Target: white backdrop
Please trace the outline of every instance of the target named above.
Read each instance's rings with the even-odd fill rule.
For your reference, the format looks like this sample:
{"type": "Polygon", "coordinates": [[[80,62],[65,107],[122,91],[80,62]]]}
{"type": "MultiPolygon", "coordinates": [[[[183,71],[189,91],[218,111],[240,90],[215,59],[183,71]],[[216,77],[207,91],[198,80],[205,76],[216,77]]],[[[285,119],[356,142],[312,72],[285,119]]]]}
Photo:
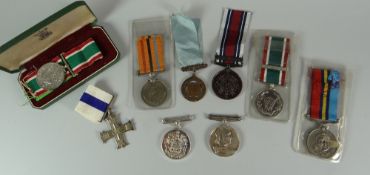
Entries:
{"type": "MultiPolygon", "coordinates": [[[[273,1],[263,0],[208,0],[89,0],[88,3],[99,19],[98,24],[104,26],[122,53],[121,60],[115,65],[45,110],[32,109],[29,105],[22,106],[25,98],[17,82],[17,74],[0,73],[1,120],[0,125],[0,174],[8,175],[85,174],[93,175],[110,174],[161,174],[165,175],[174,174],[184,175],[195,174],[302,174],[330,174],[343,175],[352,173],[361,174],[369,173],[370,142],[368,138],[370,120],[367,115],[370,102],[368,93],[370,84],[368,80],[370,61],[369,62],[370,0],[312,0],[308,1],[288,0],[273,1]],[[191,103],[186,101],[177,89],[176,104],[172,109],[157,111],[141,111],[128,104],[128,87],[130,83],[127,74],[129,70],[128,63],[130,57],[129,34],[129,22],[134,19],[167,15],[183,9],[185,13],[202,19],[205,51],[207,55],[214,55],[213,43],[218,33],[222,7],[230,7],[254,10],[251,29],[263,28],[292,30],[301,36],[302,41],[299,45],[301,55],[307,58],[321,58],[326,60],[345,64],[354,76],[350,102],[344,155],[340,164],[333,164],[296,153],[291,147],[293,120],[286,123],[271,122],[247,118],[235,125],[241,132],[242,145],[240,150],[234,157],[222,158],[213,155],[206,144],[209,131],[216,123],[205,118],[206,113],[221,113],[244,114],[245,90],[239,97],[227,103],[219,99],[209,90],[204,99],[198,103],[191,103]],[[73,111],[76,104],[87,84],[94,84],[118,95],[115,105],[115,110],[120,113],[121,120],[135,119],[137,131],[126,133],[130,146],[118,151],[115,148],[115,143],[102,144],[98,135],[99,131],[108,129],[107,124],[96,125],[89,122],[73,111]],[[169,127],[159,123],[161,117],[183,114],[197,114],[197,120],[186,124],[185,128],[190,132],[193,140],[193,147],[190,155],[183,160],[173,161],[165,157],[160,148],[160,137],[169,127]]],[[[34,0],[30,1],[16,0],[0,0],[0,44],[4,43],[43,19],[72,2],[68,0],[34,0]]],[[[211,75],[218,67],[213,65],[199,73],[209,84],[211,75]]],[[[180,72],[177,68],[176,76],[177,88],[188,74],[180,72]]]]}

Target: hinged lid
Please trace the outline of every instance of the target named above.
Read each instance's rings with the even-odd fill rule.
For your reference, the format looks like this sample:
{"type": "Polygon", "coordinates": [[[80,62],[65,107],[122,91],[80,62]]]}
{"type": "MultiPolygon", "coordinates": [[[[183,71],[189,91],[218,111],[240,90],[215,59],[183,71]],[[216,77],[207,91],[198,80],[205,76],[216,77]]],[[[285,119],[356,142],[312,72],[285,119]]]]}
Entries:
{"type": "Polygon", "coordinates": [[[3,45],[0,48],[0,67],[9,72],[14,72],[19,70],[22,65],[39,54],[46,50],[53,45],[65,37],[75,32],[85,26],[96,21],[96,18],[92,12],[84,1],[78,1],[73,3],[47,18],[3,45]]]}

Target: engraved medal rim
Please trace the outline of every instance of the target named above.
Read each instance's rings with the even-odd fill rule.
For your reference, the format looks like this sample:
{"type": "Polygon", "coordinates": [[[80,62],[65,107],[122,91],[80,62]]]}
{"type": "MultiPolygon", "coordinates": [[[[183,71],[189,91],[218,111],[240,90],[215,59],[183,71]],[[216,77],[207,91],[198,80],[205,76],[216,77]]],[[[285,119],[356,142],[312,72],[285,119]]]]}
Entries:
{"type": "Polygon", "coordinates": [[[216,95],[218,97],[224,100],[231,100],[239,96],[242,91],[243,87],[243,82],[240,76],[234,71],[230,68],[226,68],[220,71],[213,77],[212,82],[212,87],[213,91],[216,95]],[[238,85],[240,90],[239,91],[235,96],[232,96],[228,98],[225,97],[225,95],[220,94],[215,90],[218,89],[215,85],[215,82],[220,80],[219,76],[223,74],[228,74],[235,77],[238,81],[237,85],[238,85]]]}
{"type": "Polygon", "coordinates": [[[150,80],[149,80],[145,83],[141,89],[141,98],[143,102],[147,105],[151,107],[157,107],[163,105],[166,101],[168,97],[168,89],[166,85],[160,80],[156,79],[152,81],[150,80]],[[165,94],[165,97],[158,103],[152,103],[151,104],[152,100],[148,100],[148,99],[145,94],[145,88],[150,87],[152,83],[153,84],[155,83],[160,83],[162,88],[161,88],[165,94]]]}
{"type": "MultiPolygon", "coordinates": [[[[63,66],[57,63],[52,62],[48,62],[43,65],[37,70],[36,79],[37,84],[42,88],[49,90],[53,90],[56,89],[62,85],[66,76],[66,73],[63,66]],[[45,86],[42,80],[40,80],[41,75],[44,69],[46,69],[47,66],[55,66],[54,71],[60,71],[57,73],[62,73],[63,71],[63,77],[60,77],[60,79],[59,83],[55,84],[55,86],[49,87],[50,86],[45,86]]],[[[55,76],[54,78],[56,78],[55,76]]]]}
{"type": "Polygon", "coordinates": [[[223,123],[212,129],[212,131],[211,131],[209,136],[209,140],[208,144],[213,153],[218,156],[223,157],[230,157],[232,156],[239,151],[240,147],[240,138],[238,133],[235,128],[234,128],[229,124],[227,124],[223,123]],[[217,152],[213,149],[212,144],[212,137],[219,128],[223,126],[226,126],[230,128],[232,131],[233,132],[235,133],[237,141],[238,141],[237,147],[235,151],[231,151],[232,153],[227,155],[225,154],[221,154],[215,153],[217,152]]]}
{"type": "Polygon", "coordinates": [[[255,97],[254,99],[254,103],[255,107],[258,112],[258,113],[267,118],[274,118],[278,116],[283,110],[285,104],[283,99],[281,95],[274,89],[268,88],[269,89],[264,89],[258,92],[255,97]],[[258,97],[262,96],[262,95],[267,92],[271,92],[277,96],[278,98],[279,99],[280,99],[282,104],[282,108],[274,115],[270,115],[266,114],[262,111],[261,110],[261,109],[257,107],[257,101],[258,97]]]}
{"type": "Polygon", "coordinates": [[[206,92],[206,86],[203,80],[194,75],[192,75],[192,76],[188,78],[182,83],[181,88],[181,92],[184,98],[192,102],[196,102],[200,100],[205,96],[206,92]],[[202,88],[201,89],[201,96],[197,97],[191,97],[191,96],[187,94],[185,90],[188,85],[191,84],[191,81],[195,81],[200,84],[201,84],[202,88]]]}
{"type": "Polygon", "coordinates": [[[328,130],[324,130],[324,131],[319,127],[320,128],[316,128],[310,131],[306,139],[306,146],[309,153],[315,156],[326,159],[329,159],[335,156],[337,153],[340,147],[338,146],[332,149],[336,149],[335,150],[332,155],[328,156],[328,157],[316,152],[312,150],[311,146],[309,146],[314,144],[312,143],[311,142],[312,138],[324,132],[328,135],[330,136],[328,137],[335,139],[332,141],[335,141],[339,145],[339,141],[338,140],[332,132],[328,130]]]}
{"type": "Polygon", "coordinates": [[[166,157],[172,160],[180,160],[186,158],[190,152],[192,148],[192,143],[190,138],[188,134],[183,129],[179,128],[173,128],[175,129],[171,129],[164,133],[162,137],[162,143],[161,141],[160,146],[162,150],[162,151],[166,157]],[[189,143],[189,147],[186,150],[186,152],[183,157],[177,158],[169,157],[171,156],[167,155],[163,146],[164,141],[167,134],[171,132],[176,132],[174,131],[179,131],[185,135],[186,135],[187,139],[189,143]]]}

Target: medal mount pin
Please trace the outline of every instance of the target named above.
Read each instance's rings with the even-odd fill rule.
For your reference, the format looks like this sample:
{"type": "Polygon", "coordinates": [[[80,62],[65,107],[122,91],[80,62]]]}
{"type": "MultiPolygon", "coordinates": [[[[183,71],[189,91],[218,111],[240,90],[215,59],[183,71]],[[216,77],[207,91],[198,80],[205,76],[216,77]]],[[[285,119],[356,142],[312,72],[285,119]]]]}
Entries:
{"type": "Polygon", "coordinates": [[[192,65],[183,67],[180,69],[184,72],[188,71],[192,71],[193,72],[191,77],[188,78],[182,83],[181,88],[182,95],[188,100],[192,102],[194,102],[198,101],[202,99],[206,93],[206,86],[203,80],[202,80],[196,76],[196,71],[207,67],[207,64],[195,64],[197,65],[192,65]]]}
{"type": "Polygon", "coordinates": [[[191,147],[191,144],[190,139],[188,135],[182,128],[183,128],[182,123],[192,121],[195,117],[191,115],[185,115],[187,116],[173,117],[169,117],[162,119],[162,124],[171,124],[175,126],[175,128],[165,133],[162,140],[161,147],[166,156],[171,159],[177,160],[182,159],[187,156],[190,151],[191,147]]]}
{"type": "Polygon", "coordinates": [[[283,37],[278,37],[268,35],[264,37],[264,45],[262,51],[262,60],[260,72],[259,77],[259,81],[266,84],[267,88],[258,92],[254,99],[254,103],[255,107],[259,114],[263,116],[268,118],[272,118],[276,117],[280,114],[284,107],[284,102],[282,97],[278,91],[276,90],[276,86],[285,86],[287,77],[288,58],[290,54],[290,39],[283,37]]]}
{"type": "Polygon", "coordinates": [[[209,145],[213,153],[219,156],[224,157],[228,157],[233,155],[239,150],[240,144],[239,136],[235,129],[231,126],[230,122],[234,122],[241,121],[242,117],[235,115],[223,115],[209,114],[208,119],[217,121],[222,122],[219,126],[211,131],[209,142],[209,145]]]}

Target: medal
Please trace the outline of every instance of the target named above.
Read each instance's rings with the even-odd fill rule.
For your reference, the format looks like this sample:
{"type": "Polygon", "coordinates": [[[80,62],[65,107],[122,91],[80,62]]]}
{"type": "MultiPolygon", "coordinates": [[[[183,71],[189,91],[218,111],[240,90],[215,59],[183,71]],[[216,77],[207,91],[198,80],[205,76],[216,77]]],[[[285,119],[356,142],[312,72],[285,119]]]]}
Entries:
{"type": "Polygon", "coordinates": [[[229,123],[230,122],[240,121],[242,117],[238,116],[218,115],[214,115],[212,114],[207,117],[211,120],[215,120],[223,123],[220,125],[212,131],[210,136],[209,145],[213,152],[214,153],[219,156],[224,157],[232,156],[239,148],[240,144],[239,137],[237,133],[234,128],[231,127],[229,123]]]}
{"type": "Polygon", "coordinates": [[[244,32],[248,30],[252,14],[253,12],[230,9],[225,9],[223,15],[222,21],[220,29],[219,40],[219,45],[217,51],[216,49],[215,64],[218,64],[227,68],[221,71],[213,78],[212,82],[212,86],[213,90],[217,96],[223,99],[227,100],[232,99],[238,96],[242,89],[242,81],[238,74],[231,70],[231,67],[242,67],[243,65],[244,44],[246,36],[244,32]]]}
{"type": "Polygon", "coordinates": [[[288,62],[288,59],[290,51],[290,39],[288,38],[272,36],[265,36],[264,40],[264,44],[262,56],[262,62],[260,72],[259,81],[260,81],[268,85],[268,88],[261,91],[257,94],[254,101],[257,111],[262,115],[266,117],[274,117],[278,115],[282,110],[284,106],[284,102],[280,94],[274,89],[275,85],[284,86],[286,85],[286,78],[288,62]]]}
{"type": "Polygon", "coordinates": [[[156,107],[161,105],[167,100],[168,94],[167,96],[168,91],[166,86],[164,82],[155,78],[156,73],[165,71],[163,40],[163,36],[158,34],[159,35],[148,35],[139,37],[137,41],[137,50],[139,71],[138,72],[139,75],[149,75],[149,78],[147,82],[143,87],[141,91],[141,97],[144,103],[149,106],[156,107]]]}
{"type": "Polygon", "coordinates": [[[182,122],[191,121],[193,118],[193,116],[186,116],[176,117],[164,118],[162,121],[163,124],[173,124],[177,127],[176,128],[171,130],[166,133],[165,134],[163,138],[161,147],[166,156],[170,158],[171,159],[181,159],[185,157],[189,152],[191,147],[191,145],[189,137],[186,133],[186,132],[182,130],[182,122]]]}
{"type": "Polygon", "coordinates": [[[208,67],[206,66],[208,65],[203,63],[203,56],[201,44],[201,38],[200,19],[193,19],[186,16],[180,15],[171,15],[171,25],[172,33],[175,45],[175,53],[177,62],[177,66],[181,68],[182,71],[191,71],[193,72],[192,76],[187,79],[182,83],[181,87],[181,91],[184,98],[192,102],[196,102],[203,98],[206,92],[206,88],[205,84],[201,79],[196,76],[195,72],[200,69],[208,67]]]}
{"type": "Polygon", "coordinates": [[[49,90],[53,90],[57,88],[64,82],[65,78],[65,68],[57,63],[50,62],[45,64],[37,71],[37,75],[36,80],[38,85],[42,88],[49,90]]]}
{"type": "Polygon", "coordinates": [[[340,145],[336,135],[333,134],[330,130],[330,124],[334,124],[338,122],[338,116],[337,112],[340,83],[340,76],[339,72],[335,70],[325,69],[317,69],[315,68],[311,70],[311,98],[310,104],[309,115],[306,115],[312,120],[320,123],[318,128],[310,131],[307,137],[306,144],[308,151],[313,155],[323,158],[328,159],[334,157],[338,150],[340,145]]]}
{"type": "Polygon", "coordinates": [[[81,97],[79,102],[74,110],[82,116],[94,123],[101,123],[104,119],[108,123],[111,128],[111,130],[104,131],[100,133],[101,140],[105,143],[109,140],[114,138],[117,144],[117,149],[123,148],[129,144],[124,137],[124,133],[135,129],[131,120],[126,123],[121,123],[119,119],[115,117],[111,111],[110,106],[114,96],[100,89],[90,85],[81,97]]]}

